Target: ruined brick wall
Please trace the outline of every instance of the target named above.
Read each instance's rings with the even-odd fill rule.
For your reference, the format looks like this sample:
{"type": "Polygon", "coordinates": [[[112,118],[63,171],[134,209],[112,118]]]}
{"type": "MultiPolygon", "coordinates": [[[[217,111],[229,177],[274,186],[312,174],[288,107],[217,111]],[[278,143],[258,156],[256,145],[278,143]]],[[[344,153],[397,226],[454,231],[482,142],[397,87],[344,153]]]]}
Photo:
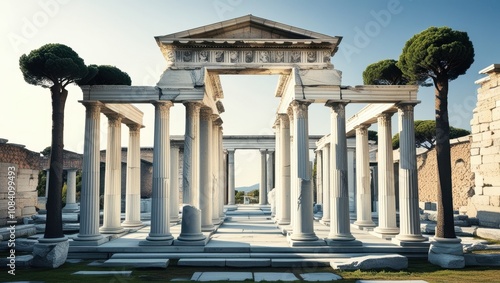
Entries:
{"type": "Polygon", "coordinates": [[[8,144],[6,140],[2,139],[2,143],[0,143],[0,226],[7,224],[9,213],[8,183],[9,181],[9,171],[15,172],[13,180],[15,189],[15,217],[18,219],[36,214],[37,199],[38,195],[36,189],[38,182],[38,173],[40,169],[40,153],[34,152],[24,148],[24,146],[15,144],[8,144]],[[13,167],[15,170],[9,170],[9,167],[13,167]]]}
{"type": "Polygon", "coordinates": [[[479,85],[476,107],[473,112],[473,117],[471,121],[472,142],[470,151],[471,157],[471,169],[475,174],[474,194],[469,200],[467,211],[468,216],[479,218],[480,225],[500,228],[500,65],[494,64],[479,72],[488,76],[475,82],[479,85]]]}
{"type": "MultiPolygon", "coordinates": [[[[462,137],[450,141],[451,147],[452,180],[453,200],[453,207],[457,210],[461,207],[467,205],[474,182],[474,175],[470,169],[470,146],[469,137],[462,137]]],[[[436,153],[435,149],[433,149],[417,156],[418,179],[419,195],[419,200],[423,202],[437,202],[437,186],[438,178],[436,153]]]]}

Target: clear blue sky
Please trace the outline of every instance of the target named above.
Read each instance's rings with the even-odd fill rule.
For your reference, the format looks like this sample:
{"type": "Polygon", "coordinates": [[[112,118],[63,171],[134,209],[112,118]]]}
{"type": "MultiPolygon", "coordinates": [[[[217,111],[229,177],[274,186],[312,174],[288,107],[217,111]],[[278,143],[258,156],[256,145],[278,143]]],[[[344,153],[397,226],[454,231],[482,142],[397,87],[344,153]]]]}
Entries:
{"type": "MultiPolygon", "coordinates": [[[[5,0],[0,2],[1,24],[1,46],[0,82],[2,87],[0,109],[0,138],[7,138],[10,142],[24,144],[33,151],[40,151],[50,144],[51,114],[49,90],[25,84],[18,66],[19,56],[48,43],[62,43],[71,47],[89,64],[107,64],[119,67],[130,75],[134,85],[154,85],[165,68],[164,59],[154,40],[154,36],[177,32],[249,14],[325,34],[343,37],[339,51],[332,59],[335,68],[343,71],[343,85],[362,85],[362,73],[368,64],[387,58],[398,59],[405,42],[413,35],[431,26],[448,26],[468,33],[475,47],[475,61],[467,73],[450,83],[450,121],[453,126],[471,129],[469,124],[476,101],[476,86],[473,82],[482,77],[477,72],[490,64],[500,63],[500,37],[497,16],[500,11],[500,1],[490,0],[477,1],[385,0],[264,1],[232,0],[169,1],[109,0],[46,0],[32,1],[5,0]]],[[[224,76],[222,80],[225,95],[224,134],[271,134],[277,100],[273,96],[277,80],[276,76],[224,76]]],[[[70,94],[66,109],[65,138],[65,149],[81,152],[83,147],[84,108],[77,101],[82,97],[78,87],[69,87],[70,94]]],[[[329,110],[321,105],[310,106],[310,134],[326,134],[329,130],[329,110]]],[[[420,89],[419,96],[422,103],[416,108],[416,119],[433,119],[434,100],[432,87],[420,89]]],[[[141,104],[140,109],[145,112],[145,128],[142,132],[141,142],[143,146],[151,146],[153,142],[153,106],[141,104]]],[[[242,166],[238,168],[237,185],[249,185],[258,182],[256,165],[242,166]]],[[[184,134],[184,106],[176,105],[172,110],[171,134],[184,134]]],[[[258,153],[242,152],[236,158],[238,163],[258,164],[258,153]]],[[[101,148],[106,146],[106,119],[102,119],[101,148]]],[[[363,105],[349,105],[348,115],[354,114],[363,105]]],[[[122,145],[127,146],[126,127],[123,131],[122,145]]]]}

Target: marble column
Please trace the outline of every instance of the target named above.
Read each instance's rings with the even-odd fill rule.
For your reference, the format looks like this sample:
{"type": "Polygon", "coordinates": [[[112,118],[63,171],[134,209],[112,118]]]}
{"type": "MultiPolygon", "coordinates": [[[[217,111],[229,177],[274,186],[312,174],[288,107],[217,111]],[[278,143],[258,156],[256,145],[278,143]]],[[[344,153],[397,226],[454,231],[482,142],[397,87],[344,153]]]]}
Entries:
{"type": "Polygon", "coordinates": [[[145,241],[141,241],[138,245],[171,245],[173,241],[173,237],[170,232],[169,221],[170,223],[170,212],[168,207],[169,203],[169,187],[170,145],[169,120],[170,108],[174,104],[170,101],[158,101],[153,103],[155,110],[154,143],[153,158],[153,171],[152,194],[151,225],[150,232],[145,241]]]}
{"type": "Polygon", "coordinates": [[[315,241],[319,238],[314,234],[313,219],[313,203],[312,180],[309,157],[309,144],[308,121],[308,107],[311,102],[293,101],[291,104],[293,110],[294,124],[293,130],[294,140],[294,149],[296,165],[296,173],[294,174],[297,178],[292,190],[295,190],[295,197],[292,201],[292,209],[296,211],[296,218],[293,222],[293,231],[290,237],[291,241],[315,241]]]}
{"type": "Polygon", "coordinates": [[[260,149],[261,159],[261,165],[259,193],[259,205],[265,205],[268,203],[267,200],[267,175],[266,158],[267,150],[265,149],[260,149]]]}
{"type": "Polygon", "coordinates": [[[223,134],[222,119],[221,121],[220,119],[218,135],[219,133],[219,141],[218,145],[219,151],[219,194],[220,197],[219,202],[219,214],[221,218],[221,220],[224,219],[224,205],[226,202],[225,192],[226,192],[226,184],[225,156],[223,148],[223,134]]]}
{"type": "Polygon", "coordinates": [[[356,240],[350,232],[350,221],[349,210],[348,187],[347,162],[346,120],[345,115],[345,108],[348,101],[328,101],[327,106],[331,107],[331,131],[330,154],[331,171],[330,180],[331,221],[330,222],[330,232],[327,238],[329,245],[345,245],[347,242],[356,240]]]}
{"type": "Polygon", "coordinates": [[[315,151],[316,155],[316,203],[318,204],[322,204],[323,202],[323,186],[322,182],[323,170],[323,162],[322,153],[319,149],[315,151]]]}
{"type": "Polygon", "coordinates": [[[351,212],[355,212],[356,210],[356,203],[355,198],[356,200],[355,171],[355,154],[356,150],[354,149],[348,149],[347,154],[347,159],[348,189],[348,199],[349,211],[351,212]]]}
{"type": "Polygon", "coordinates": [[[376,227],[375,223],[372,221],[371,202],[371,178],[369,161],[368,129],[369,125],[361,125],[355,129],[356,131],[356,180],[357,188],[356,192],[357,200],[357,219],[353,224],[362,230],[365,227],[376,227]]]}
{"type": "Polygon", "coordinates": [[[294,140],[295,136],[294,128],[294,113],[291,106],[286,110],[289,118],[290,132],[290,140],[289,144],[290,148],[290,226],[293,227],[296,216],[295,203],[297,199],[296,193],[297,175],[297,169],[296,156],[294,140]]]}
{"type": "Polygon", "coordinates": [[[278,223],[280,225],[286,225],[290,224],[291,219],[290,218],[291,213],[290,206],[291,202],[290,193],[290,129],[290,123],[289,118],[287,114],[279,114],[280,124],[280,163],[279,161],[280,169],[280,176],[279,174],[280,182],[280,208],[278,223]]]}
{"type": "Polygon", "coordinates": [[[330,156],[330,145],[328,142],[322,149],[323,163],[322,161],[323,180],[322,185],[323,183],[323,205],[322,203],[323,214],[322,219],[319,221],[324,224],[329,225],[331,217],[331,200],[330,195],[332,188],[330,185],[330,163],[331,165],[330,156]]]}
{"type": "Polygon", "coordinates": [[[392,237],[399,233],[399,229],[396,222],[396,204],[394,178],[394,168],[392,142],[392,134],[391,121],[392,113],[384,113],[379,115],[377,119],[378,125],[378,196],[379,200],[378,207],[378,225],[374,230],[375,234],[383,238],[392,237]]]}
{"type": "Polygon", "coordinates": [[[100,229],[100,233],[119,233],[123,232],[123,228],[121,226],[121,149],[121,123],[122,117],[117,114],[108,114],[108,131],[106,155],[105,180],[104,197],[103,225],[100,229]]]}
{"type": "Polygon", "coordinates": [[[419,242],[424,241],[427,239],[422,236],[420,228],[419,202],[418,195],[418,175],[416,163],[416,152],[414,130],[414,103],[402,103],[398,105],[398,109],[400,127],[399,131],[400,137],[400,153],[399,176],[400,232],[393,240],[397,243],[403,245],[403,242],[419,242]]]}
{"type": "Polygon", "coordinates": [[[80,208],[80,228],[79,233],[74,239],[71,245],[98,245],[108,240],[99,233],[99,197],[100,175],[100,114],[101,104],[98,102],[83,102],[86,108],[85,125],[85,133],[83,157],[82,182],[80,208]]]}
{"type": "Polygon", "coordinates": [[[199,189],[200,187],[199,199],[201,214],[201,219],[202,231],[214,231],[214,226],[212,222],[212,176],[211,172],[212,160],[211,150],[212,138],[212,110],[207,107],[201,109],[200,112],[200,164],[199,189]]]}
{"type": "Polygon", "coordinates": [[[199,208],[199,159],[200,135],[199,120],[201,104],[197,102],[188,102],[184,104],[186,108],[185,129],[183,168],[183,203],[192,205],[199,208]]]}
{"type": "Polygon", "coordinates": [[[77,203],[76,202],[76,173],[77,169],[76,168],[72,168],[70,169],[66,169],[67,173],[67,185],[66,198],[66,202],[65,206],[62,210],[62,212],[73,212],[78,211],[79,207],[77,203]]]}
{"type": "Polygon", "coordinates": [[[281,217],[280,212],[281,214],[281,194],[282,190],[281,179],[281,156],[280,158],[281,150],[280,146],[281,144],[280,125],[280,121],[279,117],[278,117],[273,127],[275,132],[275,143],[274,166],[274,172],[273,172],[275,180],[275,209],[274,220],[278,223],[281,217]]]}
{"type": "Polygon", "coordinates": [[[135,124],[128,124],[129,132],[129,140],[127,156],[126,190],[126,199],[125,220],[121,223],[122,227],[137,227],[143,224],[140,219],[140,207],[141,195],[140,180],[141,176],[140,149],[140,133],[141,125],[135,124]]]}
{"type": "Polygon", "coordinates": [[[235,160],[234,156],[235,150],[233,149],[227,149],[228,167],[228,205],[235,205],[235,160]]]}
{"type": "Polygon", "coordinates": [[[180,148],[177,146],[171,146],[170,149],[170,204],[169,202],[170,210],[170,222],[175,223],[179,222],[179,166],[179,162],[180,148]]]}
{"type": "Polygon", "coordinates": [[[220,224],[219,206],[220,196],[219,191],[220,193],[219,186],[219,136],[220,122],[221,120],[217,114],[212,114],[212,141],[211,146],[212,150],[212,162],[211,166],[212,170],[212,194],[213,198],[212,211],[212,222],[215,224],[220,224]]]}
{"type": "Polygon", "coordinates": [[[46,173],[46,181],[45,192],[45,196],[46,200],[48,198],[49,184],[50,173],[50,169],[45,169],[46,173]]]}

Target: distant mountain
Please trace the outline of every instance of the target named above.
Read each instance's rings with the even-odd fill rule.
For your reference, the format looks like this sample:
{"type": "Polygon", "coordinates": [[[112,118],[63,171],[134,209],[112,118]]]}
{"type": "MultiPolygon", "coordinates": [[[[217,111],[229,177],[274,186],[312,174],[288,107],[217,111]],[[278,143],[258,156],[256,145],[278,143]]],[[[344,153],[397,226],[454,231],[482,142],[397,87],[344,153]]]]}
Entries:
{"type": "Polygon", "coordinates": [[[234,189],[237,191],[245,191],[243,192],[247,193],[253,190],[259,189],[259,183],[249,186],[237,187],[234,189]]]}

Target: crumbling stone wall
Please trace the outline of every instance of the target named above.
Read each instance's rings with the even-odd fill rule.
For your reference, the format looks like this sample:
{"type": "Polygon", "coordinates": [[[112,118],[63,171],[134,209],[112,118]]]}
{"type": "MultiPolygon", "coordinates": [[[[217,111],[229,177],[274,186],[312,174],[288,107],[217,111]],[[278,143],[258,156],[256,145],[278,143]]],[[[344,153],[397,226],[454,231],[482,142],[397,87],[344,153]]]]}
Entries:
{"type": "Polygon", "coordinates": [[[30,151],[24,148],[24,146],[15,144],[8,144],[6,139],[2,139],[0,143],[0,226],[6,225],[9,215],[8,182],[8,177],[9,167],[14,167],[15,169],[10,171],[15,172],[14,178],[15,186],[15,217],[18,219],[36,214],[37,198],[38,197],[36,189],[38,182],[38,175],[40,168],[40,153],[30,151]]]}
{"type": "Polygon", "coordinates": [[[472,142],[470,151],[471,157],[471,169],[475,174],[474,194],[469,200],[467,210],[467,214],[471,217],[478,217],[480,225],[500,228],[500,64],[494,64],[480,71],[481,74],[486,74],[487,76],[475,82],[479,85],[476,107],[473,112],[473,117],[471,121],[472,142]]]}
{"type": "MultiPolygon", "coordinates": [[[[470,169],[470,147],[469,136],[456,139],[450,141],[451,149],[452,180],[453,204],[454,209],[458,210],[461,206],[466,206],[471,195],[474,182],[474,175],[470,169]]],[[[436,152],[435,148],[417,156],[418,179],[419,195],[419,200],[423,202],[437,202],[437,187],[438,177],[436,152]]]]}

